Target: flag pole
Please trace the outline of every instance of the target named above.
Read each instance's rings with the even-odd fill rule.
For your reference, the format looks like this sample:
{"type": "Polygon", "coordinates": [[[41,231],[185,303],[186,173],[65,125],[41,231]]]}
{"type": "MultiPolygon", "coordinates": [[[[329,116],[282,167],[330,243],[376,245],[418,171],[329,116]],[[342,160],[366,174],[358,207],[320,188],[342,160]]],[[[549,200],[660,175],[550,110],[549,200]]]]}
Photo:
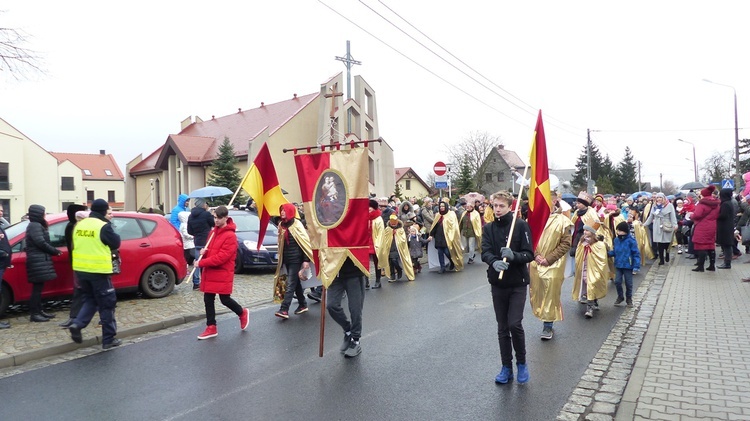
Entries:
{"type": "MultiPolygon", "coordinates": [[[[518,212],[521,206],[521,201],[523,188],[525,183],[526,178],[525,178],[529,167],[525,166],[524,172],[522,178],[524,182],[520,184],[518,196],[518,200],[516,202],[516,206],[514,210],[513,217],[508,238],[506,248],[510,248],[514,230],[515,229],[516,221],[518,216],[518,212]]],[[[504,271],[499,271],[498,279],[502,280],[504,271]]],[[[507,262],[507,258],[503,258],[503,262],[507,262]]],[[[533,143],[532,146],[533,149],[533,143]]]]}
{"type": "Polygon", "coordinates": [[[321,293],[321,307],[320,328],[319,351],[319,357],[323,358],[324,342],[325,327],[326,313],[326,306],[327,288],[323,287],[321,293]]]}
{"type": "MultiPolygon", "coordinates": [[[[189,273],[183,280],[183,282],[193,277],[193,275],[197,268],[196,269],[195,263],[196,263],[202,259],[203,255],[199,255],[197,259],[195,261],[193,265],[193,267],[189,273]]],[[[214,236],[214,230],[212,229],[211,233],[203,249],[207,249],[211,241],[214,236]]]]}
{"type": "Polygon", "coordinates": [[[239,184],[234,194],[229,202],[227,206],[231,206],[237,196],[242,188],[242,186],[246,180],[254,164],[251,164],[251,165],[243,178],[239,184]]]}

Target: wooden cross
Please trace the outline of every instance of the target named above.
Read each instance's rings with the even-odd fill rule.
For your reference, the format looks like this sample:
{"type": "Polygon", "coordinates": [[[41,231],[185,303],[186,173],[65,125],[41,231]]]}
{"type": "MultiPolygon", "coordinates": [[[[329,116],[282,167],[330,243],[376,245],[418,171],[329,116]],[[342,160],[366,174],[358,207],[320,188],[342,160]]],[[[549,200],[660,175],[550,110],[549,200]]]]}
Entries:
{"type": "Polygon", "coordinates": [[[326,98],[331,98],[330,123],[330,144],[334,144],[335,134],[334,124],[335,118],[335,112],[337,109],[335,102],[336,97],[344,96],[342,92],[337,92],[337,84],[334,84],[330,89],[331,93],[323,95],[326,98]]]}

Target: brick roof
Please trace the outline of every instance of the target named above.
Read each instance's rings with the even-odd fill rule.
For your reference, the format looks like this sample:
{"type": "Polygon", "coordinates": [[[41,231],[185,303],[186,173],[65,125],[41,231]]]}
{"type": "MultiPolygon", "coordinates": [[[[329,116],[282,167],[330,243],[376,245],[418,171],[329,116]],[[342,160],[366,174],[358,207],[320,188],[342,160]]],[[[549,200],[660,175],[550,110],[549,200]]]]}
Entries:
{"type": "Polygon", "coordinates": [[[496,149],[503,160],[507,163],[509,167],[514,167],[524,169],[526,165],[517,154],[515,151],[507,150],[502,146],[498,146],[496,149]]]}
{"type": "Polygon", "coordinates": [[[149,173],[157,171],[156,168],[156,163],[161,153],[165,146],[162,145],[148,156],[140,162],[130,169],[130,174],[135,175],[142,173],[149,173]]]}
{"type": "Polygon", "coordinates": [[[50,152],[57,160],[59,164],[67,160],[81,169],[83,180],[124,180],[124,177],[119,168],[112,154],[88,154],[72,153],[50,152]],[[106,174],[107,169],[111,175],[106,174]],[[86,174],[87,170],[90,174],[86,174]]]}

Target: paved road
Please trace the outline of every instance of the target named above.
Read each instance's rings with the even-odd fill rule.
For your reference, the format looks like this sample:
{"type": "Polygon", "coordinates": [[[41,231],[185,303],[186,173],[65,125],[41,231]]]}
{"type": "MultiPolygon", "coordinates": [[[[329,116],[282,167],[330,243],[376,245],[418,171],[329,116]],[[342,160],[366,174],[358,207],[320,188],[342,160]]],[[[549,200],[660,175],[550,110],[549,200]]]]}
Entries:
{"type": "MultiPolygon", "coordinates": [[[[421,273],[415,282],[386,284],[383,289],[366,292],[363,352],[357,359],[345,360],[338,351],[342,330],[328,317],[324,358],[318,358],[319,304],[309,313],[283,321],[274,317],[275,305],[256,306],[252,311],[249,331],[240,333],[236,317],[229,315],[219,317],[219,338],[200,342],[194,337],[203,330],[204,322],[195,322],[178,331],[141,341],[130,341],[120,348],[21,373],[0,379],[3,419],[240,419],[413,419],[438,420],[510,418],[532,420],[555,419],[625,308],[612,306],[615,296],[613,285],[593,320],[583,319],[583,306],[569,300],[570,280],[563,286],[566,320],[556,325],[556,337],[545,343],[537,338],[542,324],[527,309],[525,321],[531,380],[528,384],[495,385],[493,379],[499,368],[499,355],[494,317],[484,264],[474,264],[461,273],[449,274],[421,273]]],[[[643,275],[636,276],[636,288],[643,275]]]]}

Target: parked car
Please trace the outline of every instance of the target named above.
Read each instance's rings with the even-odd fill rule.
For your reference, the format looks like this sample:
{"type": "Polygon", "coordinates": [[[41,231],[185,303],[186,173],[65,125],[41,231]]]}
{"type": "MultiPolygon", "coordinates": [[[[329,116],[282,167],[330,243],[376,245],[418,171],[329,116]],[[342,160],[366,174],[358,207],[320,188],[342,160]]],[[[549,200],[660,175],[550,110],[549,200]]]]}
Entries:
{"type": "MultiPolygon", "coordinates": [[[[114,230],[121,238],[120,256],[122,261],[122,272],[112,276],[113,285],[118,292],[131,292],[140,290],[146,297],[157,298],[167,296],[174,288],[176,280],[186,277],[187,265],[183,254],[182,239],[178,231],[162,215],[131,212],[113,212],[112,225],[114,230]]],[[[27,282],[26,271],[26,254],[24,250],[25,231],[29,221],[22,221],[5,229],[13,251],[12,258],[12,268],[8,268],[4,273],[0,293],[0,315],[12,304],[28,301],[31,293],[31,284],[27,282]]],[[[57,275],[56,279],[44,284],[43,299],[63,298],[73,295],[73,274],[64,237],[64,231],[68,221],[67,213],[46,215],[49,227],[50,243],[61,251],[63,255],[51,257],[57,275]]]]}
{"type": "Polygon", "coordinates": [[[235,273],[241,273],[243,269],[250,268],[271,268],[276,267],[278,260],[278,228],[271,222],[268,223],[267,228],[260,250],[258,250],[258,242],[260,223],[260,219],[255,212],[243,210],[230,210],[229,215],[233,220],[237,227],[236,232],[239,244],[235,266],[235,273]]]}

